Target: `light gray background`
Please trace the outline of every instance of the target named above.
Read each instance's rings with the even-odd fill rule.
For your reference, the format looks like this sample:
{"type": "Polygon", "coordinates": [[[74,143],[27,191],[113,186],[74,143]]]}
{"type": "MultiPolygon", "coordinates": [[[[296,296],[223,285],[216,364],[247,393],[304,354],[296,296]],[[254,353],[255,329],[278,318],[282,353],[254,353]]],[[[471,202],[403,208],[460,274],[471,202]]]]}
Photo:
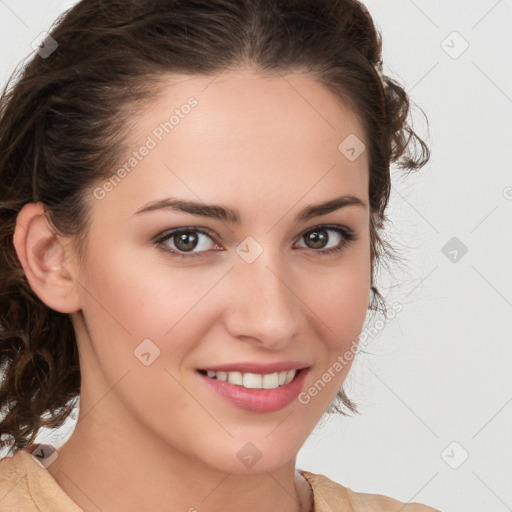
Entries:
{"type": "MultiPolygon", "coordinates": [[[[509,368],[512,357],[512,169],[510,153],[512,145],[512,0],[386,0],[365,0],[383,34],[385,73],[396,76],[429,118],[432,161],[418,173],[404,180],[396,169],[389,211],[392,239],[406,261],[406,268],[396,268],[391,277],[384,272],[380,281],[390,303],[401,303],[404,309],[393,319],[384,319],[366,347],[370,354],[357,357],[348,380],[350,396],[360,404],[361,415],[353,418],[333,417],[321,421],[298,456],[298,467],[323,474],[355,490],[390,495],[402,501],[419,501],[449,512],[504,512],[512,509],[512,378],[509,368]],[[441,250],[453,236],[467,247],[467,253],[453,261],[441,250]],[[469,46],[460,56],[466,41],[469,46]]],[[[30,42],[74,1],[53,0],[0,0],[0,81],[3,85],[17,63],[31,52],[30,42]]],[[[41,432],[37,441],[62,444],[75,426],[71,419],[58,433],[41,432]]],[[[424,117],[414,113],[414,126],[422,136],[426,135],[424,117]]],[[[367,333],[376,321],[366,324],[367,333]]]]}

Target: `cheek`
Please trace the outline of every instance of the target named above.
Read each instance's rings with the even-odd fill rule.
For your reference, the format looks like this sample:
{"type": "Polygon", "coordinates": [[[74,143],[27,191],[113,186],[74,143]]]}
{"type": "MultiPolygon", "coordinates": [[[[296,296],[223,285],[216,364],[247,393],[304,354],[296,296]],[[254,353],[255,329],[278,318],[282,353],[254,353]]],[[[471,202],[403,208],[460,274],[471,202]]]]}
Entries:
{"type": "Polygon", "coordinates": [[[160,334],[168,330],[179,317],[183,316],[187,308],[188,298],[194,298],[194,288],[199,288],[186,272],[179,269],[171,272],[162,262],[164,257],[157,263],[153,255],[156,249],[145,247],[138,250],[131,246],[122,247],[112,241],[109,247],[97,242],[92,244],[92,249],[89,257],[87,275],[83,277],[88,289],[83,295],[86,302],[90,304],[92,298],[105,309],[103,315],[110,314],[110,322],[117,321],[119,327],[123,327],[134,336],[147,334],[147,329],[160,334]]]}
{"type": "Polygon", "coordinates": [[[196,339],[201,339],[201,329],[212,320],[201,306],[201,301],[223,274],[222,269],[201,271],[197,268],[176,265],[165,260],[166,256],[157,254],[155,249],[145,247],[139,251],[131,247],[123,248],[111,242],[110,247],[97,242],[92,244],[87,265],[87,274],[83,276],[83,286],[80,290],[84,313],[98,353],[105,363],[117,366],[120,371],[136,362],[134,352],[144,340],[149,339],[155,346],[146,342],[148,348],[159,356],[155,361],[157,367],[171,356],[175,364],[179,364],[185,355],[192,350],[196,339]]]}
{"type": "Polygon", "coordinates": [[[358,348],[358,338],[363,328],[367,313],[370,288],[370,258],[363,252],[354,252],[351,258],[338,268],[337,272],[332,272],[317,281],[317,292],[308,294],[308,302],[318,318],[316,322],[317,330],[316,334],[323,342],[318,344],[316,367],[307,382],[304,390],[298,398],[299,409],[308,410],[311,418],[317,418],[323,414],[342,386],[349,372],[358,348]]]}
{"type": "Polygon", "coordinates": [[[326,323],[331,329],[332,335],[336,337],[334,343],[339,345],[339,343],[355,336],[361,331],[367,313],[369,293],[369,283],[365,272],[355,272],[343,276],[331,283],[326,284],[323,290],[319,307],[323,314],[326,323]]]}
{"type": "Polygon", "coordinates": [[[313,304],[312,308],[323,322],[325,328],[323,337],[329,344],[330,349],[334,351],[344,350],[361,333],[367,313],[371,282],[371,270],[368,238],[364,238],[358,245],[341,256],[339,265],[325,270],[318,274],[315,280],[315,286],[311,286],[311,282],[305,284],[307,288],[308,304],[313,304]]]}

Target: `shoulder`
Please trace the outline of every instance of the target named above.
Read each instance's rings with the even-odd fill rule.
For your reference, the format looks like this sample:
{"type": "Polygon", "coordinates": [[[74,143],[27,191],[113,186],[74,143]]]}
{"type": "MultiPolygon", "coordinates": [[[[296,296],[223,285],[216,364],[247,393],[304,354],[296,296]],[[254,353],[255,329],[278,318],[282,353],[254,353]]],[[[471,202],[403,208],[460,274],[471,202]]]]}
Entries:
{"type": "Polygon", "coordinates": [[[415,502],[411,502],[405,503],[384,495],[365,493],[355,492],[350,489],[346,489],[354,506],[354,511],[363,510],[374,510],[380,512],[435,512],[440,512],[439,510],[423,504],[415,502]]]}
{"type": "Polygon", "coordinates": [[[334,481],[323,475],[311,473],[307,471],[300,471],[308,481],[313,491],[314,503],[315,507],[314,512],[338,512],[336,511],[356,512],[441,512],[439,510],[420,503],[405,503],[384,495],[357,492],[334,481]]]}
{"type": "Polygon", "coordinates": [[[30,497],[30,493],[26,471],[26,463],[32,456],[29,447],[25,449],[18,450],[12,455],[3,457],[0,461],[0,510],[8,512],[28,511],[37,510],[34,503],[30,497]]]}
{"type": "Polygon", "coordinates": [[[44,451],[48,445],[38,443],[29,447],[17,450],[13,456],[8,456],[0,459],[0,512],[82,512],[80,508],[65,494],[41,461],[45,459],[44,451]]]}

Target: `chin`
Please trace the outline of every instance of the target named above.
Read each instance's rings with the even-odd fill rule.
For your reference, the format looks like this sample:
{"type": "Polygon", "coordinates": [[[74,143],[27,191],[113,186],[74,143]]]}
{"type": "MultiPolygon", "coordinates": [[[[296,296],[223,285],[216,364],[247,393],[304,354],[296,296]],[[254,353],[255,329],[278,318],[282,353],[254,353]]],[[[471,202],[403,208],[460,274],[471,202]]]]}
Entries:
{"type": "Polygon", "coordinates": [[[214,449],[210,449],[208,453],[198,454],[199,458],[208,465],[220,471],[238,474],[248,474],[272,472],[293,461],[294,461],[301,446],[300,443],[291,443],[289,438],[285,439],[276,434],[273,440],[271,433],[267,440],[268,430],[257,439],[246,436],[243,441],[239,438],[234,438],[221,444],[217,441],[214,449]]]}

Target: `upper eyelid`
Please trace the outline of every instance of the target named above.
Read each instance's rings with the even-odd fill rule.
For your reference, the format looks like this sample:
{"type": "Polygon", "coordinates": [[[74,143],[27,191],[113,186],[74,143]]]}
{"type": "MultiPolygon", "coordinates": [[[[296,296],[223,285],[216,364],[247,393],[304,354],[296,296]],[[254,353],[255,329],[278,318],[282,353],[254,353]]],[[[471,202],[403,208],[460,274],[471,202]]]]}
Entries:
{"type": "Polygon", "coordinates": [[[196,232],[207,235],[215,241],[216,241],[216,234],[212,231],[207,228],[192,226],[186,226],[184,227],[172,228],[164,231],[157,235],[155,239],[156,242],[160,241],[165,240],[180,232],[185,232],[189,231],[196,232]]]}

